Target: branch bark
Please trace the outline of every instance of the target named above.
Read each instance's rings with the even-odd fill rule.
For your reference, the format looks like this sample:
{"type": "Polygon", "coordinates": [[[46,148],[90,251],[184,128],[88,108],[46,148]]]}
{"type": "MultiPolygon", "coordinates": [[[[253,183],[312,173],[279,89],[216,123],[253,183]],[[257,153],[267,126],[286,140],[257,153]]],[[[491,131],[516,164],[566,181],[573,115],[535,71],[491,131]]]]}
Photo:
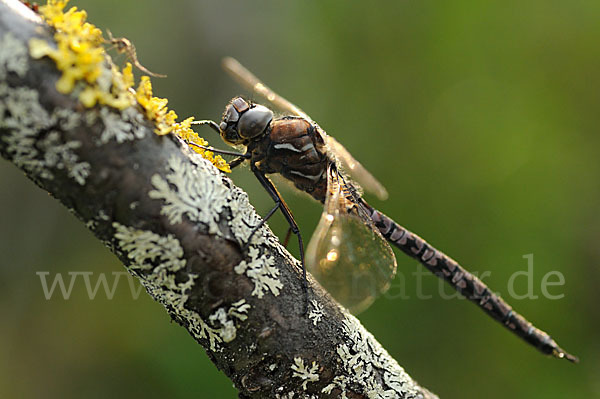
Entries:
{"type": "Polygon", "coordinates": [[[267,227],[255,234],[247,253],[242,253],[241,246],[260,219],[248,201],[247,195],[211,164],[189,149],[177,137],[154,135],[154,125],[134,106],[121,111],[105,106],[83,107],[73,95],[59,94],[54,87],[61,74],[50,59],[34,60],[29,56],[28,41],[34,36],[52,42],[52,32],[36,15],[16,0],[0,0],[0,154],[24,171],[29,178],[61,202],[118,256],[129,272],[138,277],[150,295],[164,305],[171,318],[185,328],[206,350],[209,357],[233,382],[243,398],[341,397],[362,398],[436,398],[433,394],[418,385],[361,325],[358,320],[342,309],[311,279],[309,283],[309,314],[303,314],[302,278],[299,262],[290,256],[267,227]]]}

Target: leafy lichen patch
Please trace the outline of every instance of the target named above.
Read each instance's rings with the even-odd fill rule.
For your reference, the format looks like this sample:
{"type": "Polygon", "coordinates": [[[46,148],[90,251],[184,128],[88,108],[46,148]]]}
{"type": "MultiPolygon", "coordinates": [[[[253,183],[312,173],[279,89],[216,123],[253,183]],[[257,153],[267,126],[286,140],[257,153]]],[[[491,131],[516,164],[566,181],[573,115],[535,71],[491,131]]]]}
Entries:
{"type": "Polygon", "coordinates": [[[346,312],[343,327],[344,342],[335,349],[343,368],[343,375],[338,375],[321,391],[326,394],[330,394],[335,389],[341,390],[341,398],[347,398],[346,394],[347,390],[362,391],[371,399],[412,398],[424,398],[418,386],[404,370],[360,323],[354,316],[346,312]]]}
{"type": "Polygon", "coordinates": [[[250,247],[248,253],[250,260],[242,260],[234,269],[237,274],[245,274],[255,284],[251,295],[262,298],[266,292],[271,292],[274,296],[278,296],[283,285],[279,279],[279,270],[275,265],[275,258],[266,254],[260,254],[259,250],[255,247],[250,247]]]}
{"type": "MultiPolygon", "coordinates": [[[[1,138],[7,144],[6,151],[8,155],[18,167],[38,178],[53,180],[56,170],[63,170],[80,185],[84,184],[90,172],[90,164],[79,159],[76,150],[81,147],[81,143],[75,140],[65,141],[60,132],[72,130],[81,123],[81,115],[69,109],[56,108],[50,115],[40,103],[38,91],[25,87],[10,87],[3,81],[0,85],[0,128],[6,129],[8,133],[1,138]],[[39,140],[39,133],[43,130],[47,130],[45,136],[39,140]]],[[[9,68],[13,63],[0,63],[0,74],[15,71],[9,68]]],[[[5,49],[0,47],[0,58],[5,59],[5,49]]],[[[24,46],[21,42],[21,47],[24,52],[24,46]]],[[[11,48],[18,46],[14,43],[11,48]]]]}
{"type": "MultiPolygon", "coordinates": [[[[154,188],[148,194],[150,198],[164,201],[160,211],[172,224],[181,223],[184,216],[191,221],[204,224],[207,228],[207,233],[224,236],[219,223],[224,216],[226,209],[232,216],[229,226],[240,244],[244,245],[253,228],[261,221],[247,202],[247,197],[239,194],[238,189],[233,189],[223,183],[226,178],[212,168],[207,167],[206,160],[198,161],[193,165],[179,157],[173,156],[168,161],[168,171],[165,178],[158,174],[153,175],[151,181],[154,188]],[[254,220],[254,225],[243,225],[238,222],[241,218],[254,220]]],[[[277,296],[284,285],[279,281],[279,271],[275,266],[275,259],[271,256],[259,253],[254,240],[248,251],[249,259],[243,260],[234,269],[236,273],[246,275],[254,284],[252,295],[262,298],[265,293],[269,292],[277,296]]],[[[256,234],[258,240],[264,240],[272,234],[266,233],[263,237],[262,230],[256,234]]]]}
{"type": "Polygon", "coordinates": [[[73,151],[81,147],[81,142],[75,140],[71,141],[63,142],[58,131],[50,131],[44,139],[38,141],[38,147],[43,150],[44,160],[44,166],[47,168],[42,172],[41,176],[48,179],[54,179],[49,168],[63,169],[67,171],[69,177],[73,178],[79,185],[84,185],[86,180],[89,175],[91,167],[89,163],[85,162],[79,162],[78,155],[73,151]]]}
{"type": "Polygon", "coordinates": [[[292,377],[299,378],[303,381],[302,383],[302,387],[305,391],[307,388],[307,384],[311,382],[316,382],[319,380],[319,376],[317,372],[319,368],[318,364],[314,360],[310,366],[304,364],[304,360],[300,357],[294,357],[294,364],[290,367],[293,371],[292,377]]]}
{"type": "Polygon", "coordinates": [[[185,321],[188,325],[188,329],[198,340],[207,341],[210,350],[219,351],[223,349],[223,344],[235,340],[237,328],[234,320],[243,321],[247,319],[247,313],[251,307],[243,299],[234,303],[228,309],[220,308],[208,317],[208,321],[204,320],[198,313],[185,306],[197,275],[189,274],[187,281],[177,283],[174,274],[186,266],[183,249],[179,241],[172,235],[162,236],[150,231],[137,229],[114,222],[115,232],[114,236],[118,244],[117,248],[131,261],[129,267],[139,275],[142,284],[150,294],[172,312],[175,318],[185,321]]]}
{"type": "Polygon", "coordinates": [[[229,198],[229,189],[222,184],[220,176],[214,173],[202,174],[198,168],[194,168],[189,162],[177,156],[173,156],[168,161],[168,172],[165,178],[158,174],[152,175],[151,182],[154,187],[149,193],[149,197],[153,199],[162,199],[165,203],[161,209],[161,214],[165,215],[171,224],[181,223],[184,215],[193,222],[200,222],[208,226],[208,233],[217,235],[220,231],[217,223],[223,208],[227,205],[229,198]]]}
{"type": "Polygon", "coordinates": [[[313,299],[310,303],[311,305],[310,310],[308,316],[312,321],[314,326],[315,326],[320,322],[324,315],[324,309],[322,305],[317,301],[313,299]]]}
{"type": "MultiPolygon", "coordinates": [[[[240,243],[246,243],[250,237],[253,227],[258,225],[261,220],[250,204],[247,193],[240,190],[237,190],[231,194],[232,198],[231,205],[233,218],[232,219],[230,225],[233,232],[238,239],[240,243]]],[[[252,237],[252,243],[256,245],[260,245],[264,243],[265,231],[257,231],[252,237]]]]}
{"type": "Polygon", "coordinates": [[[11,72],[16,73],[18,76],[23,77],[28,69],[28,58],[27,51],[23,43],[16,38],[9,32],[0,38],[0,80],[6,79],[8,73],[11,72]]]}
{"type": "Polygon", "coordinates": [[[244,321],[248,318],[247,313],[251,306],[250,304],[246,303],[245,298],[232,304],[228,310],[222,307],[209,316],[209,321],[214,325],[219,323],[222,327],[218,330],[223,342],[227,343],[232,341],[236,338],[237,330],[235,320],[244,321]]]}
{"type": "MultiPolygon", "coordinates": [[[[143,138],[145,136],[144,121],[143,115],[132,107],[116,112],[107,107],[102,107],[98,113],[103,125],[103,130],[97,144],[101,145],[109,142],[113,140],[120,144],[125,142],[143,138]]],[[[96,111],[90,111],[88,121],[90,125],[96,122],[98,115],[96,111]]]]}

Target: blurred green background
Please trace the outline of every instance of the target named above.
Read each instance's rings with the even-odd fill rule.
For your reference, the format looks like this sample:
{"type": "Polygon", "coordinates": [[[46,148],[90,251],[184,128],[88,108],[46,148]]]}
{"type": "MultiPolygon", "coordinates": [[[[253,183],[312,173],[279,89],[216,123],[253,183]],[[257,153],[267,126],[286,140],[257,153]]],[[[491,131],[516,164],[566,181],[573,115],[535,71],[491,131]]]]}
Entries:
{"type": "MultiPolygon", "coordinates": [[[[391,292],[405,298],[382,298],[360,316],[362,322],[415,379],[444,398],[600,398],[600,268],[600,212],[599,107],[600,101],[600,3],[588,1],[454,2],[410,1],[372,3],[332,1],[277,2],[273,1],[77,1],[69,3],[88,11],[91,23],[134,41],[140,61],[152,71],[169,75],[167,79],[153,79],[155,95],[166,98],[179,115],[218,119],[228,99],[243,92],[220,70],[220,58],[232,54],[280,93],[299,105],[361,160],[388,188],[391,198],[384,203],[368,197],[373,204],[462,263],[468,270],[491,273],[483,280],[510,301],[511,305],[581,359],[579,366],[540,355],[464,300],[443,299],[435,276],[414,276],[421,268],[398,253],[400,276],[391,292]],[[510,275],[527,268],[526,254],[534,254],[533,287],[537,299],[511,299],[507,288],[510,275]],[[557,300],[542,296],[541,281],[548,271],[561,271],[566,284],[548,290],[565,296],[557,300]],[[419,292],[432,297],[417,299],[419,292]]],[[[0,161],[0,316],[0,398],[206,397],[233,398],[236,394],[229,379],[215,369],[204,352],[145,292],[135,301],[123,276],[111,301],[102,291],[91,301],[80,276],[68,301],[57,295],[46,301],[37,272],[64,273],[80,271],[108,274],[125,269],[68,211],[22,176],[15,167],[0,161]]],[[[284,188],[283,193],[307,238],[320,217],[320,206],[284,188]]],[[[247,170],[239,170],[231,177],[250,194],[254,206],[264,215],[272,202],[247,170]]],[[[287,226],[279,215],[269,225],[281,237],[287,226]]],[[[522,276],[515,280],[516,293],[527,292],[527,280],[522,276]]],[[[214,146],[225,147],[209,129],[204,135],[214,146]]]]}

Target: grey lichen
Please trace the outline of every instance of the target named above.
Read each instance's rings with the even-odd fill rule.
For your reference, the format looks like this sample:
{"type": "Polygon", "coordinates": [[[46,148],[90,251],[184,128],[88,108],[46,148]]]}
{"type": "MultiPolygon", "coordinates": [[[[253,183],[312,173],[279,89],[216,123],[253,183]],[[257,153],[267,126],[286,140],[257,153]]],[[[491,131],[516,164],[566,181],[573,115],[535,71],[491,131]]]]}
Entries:
{"type": "MultiPolygon", "coordinates": [[[[66,108],[55,108],[50,115],[40,103],[38,91],[27,87],[11,87],[2,80],[0,86],[0,128],[6,129],[10,133],[2,138],[7,145],[6,151],[16,166],[42,179],[54,179],[55,170],[65,170],[68,176],[81,185],[85,184],[86,179],[91,171],[89,163],[80,161],[76,151],[81,147],[81,143],[74,140],[64,142],[61,132],[68,131],[78,126],[81,122],[80,114],[66,108]],[[39,139],[39,133],[44,130],[49,130],[43,138],[39,139]]],[[[8,32],[0,40],[0,79],[4,80],[11,72],[24,77],[29,65],[29,58],[25,45],[8,32]]]]}
{"type": "Polygon", "coordinates": [[[243,299],[232,304],[228,311],[224,308],[220,308],[215,312],[209,316],[209,320],[214,326],[217,322],[222,326],[219,331],[220,336],[225,343],[233,341],[236,337],[237,331],[237,327],[234,319],[238,319],[240,321],[244,321],[248,318],[247,313],[251,306],[243,299]]]}
{"type": "MultiPolygon", "coordinates": [[[[227,223],[239,244],[245,244],[253,227],[261,221],[247,201],[247,197],[225,185],[222,179],[226,179],[211,163],[193,154],[195,165],[185,161],[178,157],[173,157],[168,160],[168,171],[165,178],[158,174],[153,175],[151,182],[154,188],[148,194],[150,198],[163,200],[164,204],[161,208],[161,214],[165,215],[172,224],[181,223],[184,216],[193,222],[201,223],[206,226],[208,233],[225,236],[219,224],[225,213],[225,207],[233,215],[232,220],[227,223]],[[254,225],[240,222],[253,220],[254,225]]],[[[279,271],[275,266],[275,260],[272,256],[259,252],[258,245],[273,235],[264,228],[255,234],[258,240],[254,240],[248,251],[249,260],[243,260],[235,268],[235,273],[247,275],[254,284],[252,295],[262,298],[267,291],[277,296],[284,285],[279,279],[279,271]]]]}
{"type": "MultiPolygon", "coordinates": [[[[134,107],[129,107],[119,112],[108,107],[102,107],[99,112],[99,117],[104,127],[101,135],[97,143],[99,145],[105,144],[112,140],[120,144],[127,141],[131,141],[144,138],[145,134],[144,121],[144,116],[134,107]]],[[[92,125],[96,122],[98,115],[97,110],[88,111],[86,120],[88,125],[92,125]]]]}
{"type": "Polygon", "coordinates": [[[0,37],[0,80],[4,80],[9,72],[15,72],[18,76],[23,77],[27,71],[29,58],[26,48],[21,41],[14,37],[12,33],[8,32],[2,37],[0,37]]]}
{"type": "Polygon", "coordinates": [[[304,360],[300,357],[294,358],[294,364],[290,367],[293,371],[292,377],[299,378],[303,381],[302,384],[303,389],[306,390],[307,388],[307,384],[311,382],[315,382],[319,380],[319,376],[317,372],[319,368],[318,364],[314,360],[310,366],[304,364],[304,360]]]}
{"type": "Polygon", "coordinates": [[[368,398],[373,399],[414,398],[424,398],[421,389],[403,369],[361,324],[354,316],[346,312],[343,326],[344,342],[335,349],[344,370],[344,375],[337,375],[330,384],[321,391],[327,395],[337,388],[342,392],[341,398],[347,399],[345,392],[352,387],[362,386],[368,398]]]}
{"type": "Polygon", "coordinates": [[[194,167],[179,157],[172,156],[168,162],[169,172],[166,176],[166,181],[161,175],[157,174],[152,177],[153,190],[149,192],[149,197],[153,199],[162,199],[165,203],[161,209],[161,214],[166,215],[172,224],[181,223],[184,215],[194,222],[201,222],[207,225],[209,233],[217,235],[220,231],[217,224],[223,208],[229,201],[229,191],[222,183],[218,171],[207,162],[199,164],[210,170],[211,174],[194,167]]]}
{"type": "MultiPolygon", "coordinates": [[[[136,229],[114,222],[113,226],[116,230],[114,236],[118,244],[118,248],[131,260],[130,267],[133,271],[139,271],[141,283],[154,298],[174,312],[176,317],[189,323],[188,329],[198,340],[208,340],[208,346],[213,351],[220,351],[224,336],[230,338],[232,334],[227,323],[218,328],[211,327],[199,314],[185,306],[188,299],[190,290],[197,276],[189,273],[187,282],[179,283],[175,282],[175,273],[186,266],[183,249],[178,239],[171,235],[162,236],[150,231],[136,229]]],[[[235,314],[240,314],[239,304],[236,308],[235,314]]],[[[215,317],[212,321],[219,321],[219,317],[215,317]]]]}
{"type": "Polygon", "coordinates": [[[251,294],[261,299],[266,292],[271,292],[274,296],[278,296],[283,286],[279,279],[279,271],[275,265],[275,261],[273,257],[266,254],[260,255],[259,250],[255,247],[251,247],[248,254],[251,261],[242,260],[234,269],[237,274],[245,274],[251,279],[254,284],[254,289],[251,294]]]}
{"type": "Polygon", "coordinates": [[[35,144],[39,130],[48,127],[50,123],[50,118],[45,109],[40,105],[37,91],[26,88],[13,88],[0,81],[0,128],[6,128],[10,133],[2,138],[7,145],[6,151],[16,166],[35,175],[40,175],[45,168],[35,144]]]}
{"type": "MultiPolygon", "coordinates": [[[[240,190],[238,190],[232,193],[231,202],[234,209],[233,218],[230,223],[231,228],[236,237],[242,242],[247,242],[253,227],[259,224],[261,219],[254,211],[249,201],[247,193],[240,190]]],[[[260,245],[264,240],[264,234],[254,234],[253,239],[253,243],[256,245],[260,245]]]]}
{"type": "Polygon", "coordinates": [[[310,310],[308,316],[312,321],[314,326],[315,326],[320,322],[324,315],[323,310],[324,310],[323,305],[316,301],[317,300],[313,300],[309,303],[311,304],[310,310]]]}
{"type": "Polygon", "coordinates": [[[86,179],[89,175],[91,166],[86,162],[80,162],[78,157],[74,151],[82,146],[79,141],[73,141],[63,142],[58,131],[54,130],[48,133],[44,138],[37,143],[43,154],[44,166],[41,176],[48,179],[53,179],[54,175],[50,172],[51,168],[64,169],[67,171],[69,177],[73,178],[79,185],[84,185],[86,179]]]}
{"type": "Polygon", "coordinates": [[[173,235],[161,236],[151,231],[139,230],[122,225],[114,221],[113,226],[116,231],[114,236],[118,241],[120,249],[125,252],[127,256],[132,262],[130,266],[133,269],[146,270],[157,269],[154,271],[169,270],[174,273],[184,267],[186,262],[183,258],[183,250],[178,240],[173,235]],[[158,262],[158,266],[155,267],[154,262],[158,262]]]}
{"type": "Polygon", "coordinates": [[[68,109],[56,108],[51,115],[40,105],[38,91],[24,87],[10,87],[4,83],[0,83],[0,128],[5,128],[11,133],[3,137],[7,145],[6,150],[16,166],[32,174],[44,179],[54,179],[55,170],[65,170],[69,177],[73,178],[78,184],[83,185],[90,172],[90,164],[81,160],[75,151],[81,147],[81,143],[75,140],[64,142],[60,132],[71,129],[79,124],[81,119],[77,113],[68,109]],[[40,130],[49,130],[42,139],[38,138],[40,130]]]}

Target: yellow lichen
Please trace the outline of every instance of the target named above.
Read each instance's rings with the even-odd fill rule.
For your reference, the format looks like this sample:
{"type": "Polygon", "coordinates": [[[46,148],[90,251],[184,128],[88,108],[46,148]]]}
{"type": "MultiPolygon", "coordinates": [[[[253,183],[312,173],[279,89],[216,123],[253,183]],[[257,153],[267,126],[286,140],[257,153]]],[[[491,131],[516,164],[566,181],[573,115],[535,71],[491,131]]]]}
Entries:
{"type": "Polygon", "coordinates": [[[57,68],[63,73],[56,84],[56,89],[62,93],[70,93],[76,88],[76,84],[81,81],[87,83],[79,93],[79,99],[85,107],[92,107],[98,103],[107,105],[119,109],[123,109],[135,104],[135,98],[129,90],[133,84],[133,80],[126,71],[120,72],[116,66],[112,66],[109,74],[105,74],[105,50],[103,46],[104,41],[101,30],[86,21],[87,15],[86,11],[79,11],[74,6],[66,12],[62,11],[67,4],[67,0],[49,0],[45,6],[39,7],[39,12],[46,22],[55,29],[56,49],[44,40],[36,38],[31,39],[29,43],[30,53],[33,58],[41,58],[46,56],[55,61],[57,68]]]}
{"type": "Polygon", "coordinates": [[[177,115],[174,111],[168,110],[167,106],[168,100],[163,98],[153,97],[151,82],[149,76],[142,76],[140,83],[136,92],[136,97],[137,101],[143,108],[148,119],[153,120],[156,126],[155,132],[159,135],[169,134],[172,131],[177,115]]]}
{"type": "MultiPolygon", "coordinates": [[[[149,76],[142,76],[137,91],[133,91],[134,81],[131,64],[127,63],[122,71],[107,59],[106,51],[103,46],[106,42],[102,35],[102,31],[86,21],[87,13],[74,7],[65,12],[63,11],[69,0],[48,0],[47,5],[39,7],[39,13],[48,24],[55,29],[54,38],[56,42],[56,48],[44,39],[32,38],[29,42],[30,55],[36,59],[47,57],[52,59],[62,74],[55,87],[58,91],[65,94],[75,91],[80,102],[86,107],[91,108],[97,104],[106,105],[118,109],[124,109],[137,104],[141,106],[147,118],[155,123],[155,134],[162,135],[173,133],[190,142],[205,146],[209,144],[189,127],[193,118],[189,118],[180,123],[176,123],[177,115],[174,111],[167,108],[168,99],[153,97],[151,82],[149,76]]],[[[194,150],[209,160],[220,170],[230,172],[229,166],[223,158],[210,152],[194,146],[194,150]]]]}
{"type": "MultiPolygon", "coordinates": [[[[209,146],[208,142],[197,134],[191,127],[191,123],[195,120],[192,116],[180,122],[174,124],[173,127],[172,133],[178,136],[187,142],[191,142],[203,146],[209,146]]],[[[225,160],[219,155],[217,155],[210,151],[191,145],[190,147],[195,151],[214,164],[219,169],[230,174],[231,169],[225,160]]]]}
{"type": "MultiPolygon", "coordinates": [[[[208,146],[208,142],[202,138],[190,127],[194,117],[187,118],[181,122],[176,122],[177,115],[173,110],[168,110],[167,106],[168,100],[153,96],[151,80],[148,76],[142,76],[140,83],[136,92],[136,98],[138,102],[144,110],[147,118],[154,121],[156,127],[155,131],[158,135],[162,135],[172,133],[178,136],[187,142],[191,142],[203,146],[208,146]]],[[[190,146],[194,151],[200,154],[211,162],[219,169],[226,172],[231,172],[230,168],[226,161],[220,156],[216,155],[212,152],[195,146],[190,146]]]]}

